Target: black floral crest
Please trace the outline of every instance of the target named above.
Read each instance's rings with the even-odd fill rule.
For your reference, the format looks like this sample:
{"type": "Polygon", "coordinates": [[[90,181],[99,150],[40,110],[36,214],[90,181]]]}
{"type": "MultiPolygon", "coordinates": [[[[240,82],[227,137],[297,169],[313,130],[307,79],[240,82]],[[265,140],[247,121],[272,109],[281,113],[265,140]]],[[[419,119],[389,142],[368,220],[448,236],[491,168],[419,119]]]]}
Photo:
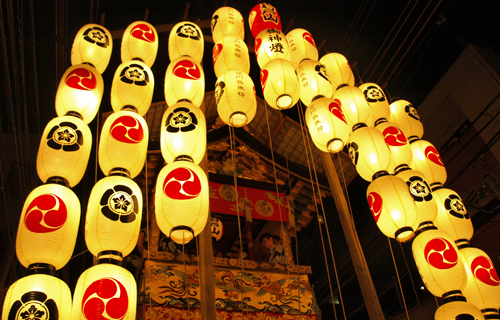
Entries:
{"type": "Polygon", "coordinates": [[[59,311],[57,305],[54,300],[48,298],[44,292],[32,291],[24,294],[21,299],[14,302],[11,307],[7,320],[59,320],[59,311]]]}
{"type": "Polygon", "coordinates": [[[451,194],[444,202],[445,207],[449,214],[450,214],[455,217],[462,219],[469,219],[469,216],[465,206],[459,196],[454,194],[451,194]]]}
{"type": "Polygon", "coordinates": [[[122,185],[117,185],[110,189],[106,190],[103,195],[100,202],[102,214],[112,221],[120,220],[123,223],[130,223],[135,221],[139,206],[137,196],[133,194],[132,188],[122,185]]]}
{"type": "Polygon", "coordinates": [[[420,177],[418,176],[411,176],[406,183],[408,186],[410,194],[412,197],[414,201],[418,202],[429,201],[433,199],[433,196],[430,190],[430,188],[427,182],[420,177]]]}
{"type": "Polygon", "coordinates": [[[189,23],[185,23],[178,27],[177,31],[176,29],[177,36],[184,38],[189,38],[193,40],[200,40],[201,38],[200,34],[197,28],[194,24],[189,23]]]}
{"type": "Polygon", "coordinates": [[[368,86],[364,91],[365,98],[367,102],[371,103],[387,101],[386,100],[385,96],[382,90],[375,86],[368,86]]]}
{"type": "Polygon", "coordinates": [[[405,106],[405,111],[408,115],[409,116],[414,119],[418,121],[420,121],[420,118],[416,110],[412,105],[413,104],[409,104],[405,106]]]}
{"type": "Polygon", "coordinates": [[[71,122],[62,122],[53,127],[49,132],[46,138],[47,140],[47,145],[51,148],[57,150],[61,150],[70,152],[74,151],[78,151],[83,144],[84,140],[83,133],[79,130],[77,125],[71,122]]]}
{"type": "Polygon", "coordinates": [[[168,115],[166,122],[166,131],[170,133],[175,133],[180,131],[183,132],[188,132],[194,130],[198,124],[198,120],[195,114],[187,108],[183,107],[180,107],[173,110],[174,111],[168,115]]]}
{"type": "Polygon", "coordinates": [[[358,149],[359,149],[358,145],[354,142],[351,142],[347,144],[347,147],[349,155],[354,165],[356,166],[358,161],[359,153],[358,149]]]}
{"type": "Polygon", "coordinates": [[[131,64],[123,68],[120,74],[120,81],[130,84],[134,84],[138,86],[146,86],[149,82],[149,76],[147,72],[141,65],[137,64],[131,64]]]}
{"type": "Polygon", "coordinates": [[[109,39],[105,32],[102,28],[96,27],[92,27],[87,29],[86,29],[83,35],[84,39],[88,42],[95,44],[103,48],[107,48],[109,44],[109,39]]]}

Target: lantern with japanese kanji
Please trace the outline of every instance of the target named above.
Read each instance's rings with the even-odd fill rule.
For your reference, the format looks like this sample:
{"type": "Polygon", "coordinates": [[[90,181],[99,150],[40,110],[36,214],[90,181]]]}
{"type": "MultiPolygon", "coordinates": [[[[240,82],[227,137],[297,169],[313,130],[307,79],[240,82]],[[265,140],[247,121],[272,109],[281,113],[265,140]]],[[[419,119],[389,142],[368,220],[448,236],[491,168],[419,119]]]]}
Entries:
{"type": "Polygon", "coordinates": [[[214,71],[217,77],[221,76],[225,71],[234,70],[241,71],[249,75],[250,67],[250,63],[248,49],[244,41],[235,36],[226,36],[214,45],[212,53],[214,69],[214,71]]]}
{"type": "Polygon", "coordinates": [[[431,187],[439,186],[445,183],[447,178],[447,173],[443,162],[437,150],[430,142],[423,140],[414,140],[410,139],[409,138],[413,156],[413,161],[411,165],[412,169],[422,172],[430,184],[431,187]]]}
{"type": "Polygon", "coordinates": [[[259,33],[255,40],[255,45],[254,45],[257,62],[260,68],[263,68],[270,60],[277,59],[281,59],[290,60],[290,50],[285,36],[283,32],[279,30],[275,29],[265,29],[259,33]]]}
{"type": "Polygon", "coordinates": [[[185,21],[176,24],[171,30],[168,42],[168,51],[171,62],[184,56],[188,56],[195,60],[197,63],[201,63],[204,51],[204,41],[203,34],[199,26],[194,23],[185,21]]]}
{"type": "Polygon", "coordinates": [[[366,101],[362,92],[359,88],[352,86],[343,86],[338,89],[334,93],[332,98],[337,101],[342,107],[348,124],[351,130],[353,130],[352,128],[361,124],[365,124],[369,126],[373,126],[373,118],[371,113],[371,109],[366,101]]]}
{"type": "Polygon", "coordinates": [[[389,172],[392,173],[399,168],[398,167],[411,165],[412,161],[412,154],[411,147],[409,142],[400,128],[396,124],[388,122],[383,118],[376,122],[375,127],[378,130],[383,134],[386,143],[390,151],[391,155],[391,163],[389,168],[389,172]]]}
{"type": "Polygon", "coordinates": [[[367,102],[371,109],[374,120],[384,119],[389,120],[390,114],[389,102],[386,97],[382,88],[374,83],[364,83],[359,86],[359,88],[363,93],[367,102]]]}
{"type": "Polygon", "coordinates": [[[88,124],[94,119],[98,111],[102,98],[104,87],[102,76],[96,69],[88,65],[82,64],[70,66],[63,75],[57,90],[55,102],[55,108],[58,116],[63,116],[68,113],[75,113],[82,117],[84,122],[88,124]]]}
{"type": "Polygon", "coordinates": [[[420,139],[424,133],[423,125],[420,120],[420,118],[416,110],[411,103],[405,100],[398,100],[390,103],[390,116],[388,120],[399,125],[408,139],[411,140],[416,138],[420,139]]]}
{"type": "Polygon", "coordinates": [[[316,46],[315,42],[311,34],[306,30],[299,28],[290,31],[286,36],[287,41],[290,49],[291,61],[294,65],[294,66],[298,66],[304,59],[308,59],[316,61],[318,60],[318,50],[316,46]]]}
{"type": "Polygon", "coordinates": [[[266,101],[271,107],[280,110],[291,108],[299,100],[300,92],[299,82],[292,63],[283,59],[275,59],[268,62],[261,70],[260,77],[263,94],[266,101]]]}
{"type": "Polygon", "coordinates": [[[253,7],[250,12],[248,21],[251,32],[254,38],[257,38],[258,34],[263,30],[272,28],[273,29],[282,30],[281,20],[279,15],[276,9],[271,5],[267,3],[260,3],[253,7]]]}
{"type": "Polygon", "coordinates": [[[244,41],[245,30],[243,18],[239,11],[231,7],[222,7],[216,10],[212,16],[211,21],[211,28],[212,36],[214,43],[218,43],[225,37],[229,36],[233,36],[238,38],[244,41]]]}
{"type": "Polygon", "coordinates": [[[222,237],[223,233],[223,225],[221,220],[215,217],[211,217],[211,235],[214,240],[215,238],[215,241],[219,241],[222,237]]]}
{"type": "Polygon", "coordinates": [[[191,57],[183,56],[173,61],[169,65],[166,71],[164,89],[165,98],[168,105],[172,105],[182,100],[187,100],[199,107],[203,102],[205,86],[205,78],[203,70],[199,63],[191,57]]]}
{"type": "Polygon", "coordinates": [[[328,53],[318,60],[324,65],[327,71],[330,76],[331,83],[334,91],[341,85],[346,84],[350,86],[354,86],[355,78],[348,61],[342,54],[338,53],[328,53]]]}
{"type": "Polygon", "coordinates": [[[469,240],[472,238],[474,231],[473,225],[464,203],[458,194],[452,190],[440,186],[432,189],[436,200],[437,208],[437,214],[434,220],[434,224],[441,230],[447,232],[454,241],[463,240],[469,240]]]}
{"type": "Polygon", "coordinates": [[[124,32],[121,44],[121,59],[123,63],[132,60],[139,60],[145,63],[150,69],[155,61],[157,54],[159,42],[157,32],[153,25],[144,21],[136,21],[129,25],[124,32]]]}
{"type": "Polygon", "coordinates": [[[87,24],[80,29],[75,37],[71,52],[71,65],[83,64],[83,63],[92,65],[101,75],[107,67],[110,59],[113,47],[113,41],[110,32],[105,28],[97,24],[87,24]]]}
{"type": "Polygon", "coordinates": [[[297,68],[297,76],[299,80],[300,88],[300,100],[308,107],[315,99],[323,97],[330,98],[332,97],[333,91],[329,77],[325,68],[320,62],[311,60],[303,60],[297,68]]]}

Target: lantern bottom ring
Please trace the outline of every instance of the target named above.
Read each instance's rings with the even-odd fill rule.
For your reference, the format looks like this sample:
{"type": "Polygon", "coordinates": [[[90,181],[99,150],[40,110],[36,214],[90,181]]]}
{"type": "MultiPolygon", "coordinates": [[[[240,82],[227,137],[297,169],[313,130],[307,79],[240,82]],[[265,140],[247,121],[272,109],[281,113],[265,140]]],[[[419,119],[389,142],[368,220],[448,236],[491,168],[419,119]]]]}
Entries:
{"type": "Polygon", "coordinates": [[[130,172],[128,169],[119,167],[115,167],[110,170],[108,176],[120,176],[128,178],[130,178],[130,172]]]}
{"type": "Polygon", "coordinates": [[[407,226],[399,229],[395,232],[395,237],[398,242],[406,242],[410,240],[414,237],[415,234],[413,229],[411,227],[407,226]]]}
{"type": "Polygon", "coordinates": [[[464,297],[462,292],[459,290],[455,290],[444,293],[441,298],[445,300],[445,303],[455,301],[462,301],[466,302],[466,298],[464,297]]]}
{"type": "Polygon", "coordinates": [[[84,120],[82,115],[79,113],[75,111],[69,111],[63,116],[71,116],[81,119],[79,120],[84,120]]]}
{"type": "Polygon", "coordinates": [[[68,188],[70,187],[69,182],[66,178],[58,176],[52,176],[47,179],[46,184],[56,184],[64,186],[68,188]]]}
{"type": "Polygon", "coordinates": [[[180,225],[182,226],[176,226],[171,229],[169,236],[173,241],[180,244],[184,244],[189,242],[195,236],[194,234],[194,230],[190,227],[180,225]]]}
{"type": "Polygon", "coordinates": [[[138,109],[135,106],[131,105],[126,105],[121,108],[122,111],[132,111],[136,113],[138,113],[138,109]]]}
{"type": "Polygon", "coordinates": [[[485,308],[487,309],[482,309],[480,310],[483,315],[485,319],[499,319],[499,310],[494,308],[485,308]]]}
{"type": "Polygon", "coordinates": [[[278,109],[283,110],[291,108],[293,105],[293,98],[288,94],[281,94],[276,100],[276,107],[277,105],[278,109]]]}
{"type": "Polygon", "coordinates": [[[56,267],[50,264],[42,263],[33,263],[35,264],[30,264],[28,267],[28,273],[31,274],[39,274],[54,275],[56,270],[56,267]]]}
{"type": "Polygon", "coordinates": [[[107,250],[109,251],[102,251],[97,254],[97,260],[96,264],[98,264],[107,263],[116,265],[121,266],[123,258],[123,256],[121,252],[112,250],[107,250]]]}
{"type": "Polygon", "coordinates": [[[246,114],[240,111],[238,111],[233,113],[232,113],[229,118],[229,122],[231,126],[237,127],[241,127],[247,124],[248,120],[246,114]]]}
{"type": "Polygon", "coordinates": [[[327,142],[327,148],[330,153],[336,153],[342,150],[344,146],[344,142],[340,139],[338,138],[334,138],[327,142]]]}
{"type": "Polygon", "coordinates": [[[194,163],[194,161],[192,157],[187,155],[180,155],[174,158],[174,162],[179,161],[188,161],[192,163],[194,163]]]}

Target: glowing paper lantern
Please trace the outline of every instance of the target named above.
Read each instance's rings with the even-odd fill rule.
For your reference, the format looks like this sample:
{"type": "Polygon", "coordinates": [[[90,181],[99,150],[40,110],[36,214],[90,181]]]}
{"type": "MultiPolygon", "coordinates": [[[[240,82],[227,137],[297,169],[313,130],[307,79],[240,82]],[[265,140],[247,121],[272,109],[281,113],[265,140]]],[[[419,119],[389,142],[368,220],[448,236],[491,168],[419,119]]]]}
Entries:
{"type": "Polygon", "coordinates": [[[55,105],[56,111],[58,116],[63,116],[70,112],[75,112],[79,114],[88,125],[95,117],[98,111],[102,98],[104,87],[103,80],[101,74],[92,67],[84,64],[78,64],[69,67],[63,75],[58,87],[56,96],[55,105]]]}
{"type": "Polygon", "coordinates": [[[100,167],[104,174],[108,175],[113,168],[122,168],[128,170],[131,178],[135,178],[141,171],[145,163],[149,138],[149,132],[147,124],[143,117],[132,111],[122,110],[111,114],[106,120],[103,126],[100,143],[99,142],[98,158],[100,167]]]}
{"type": "Polygon", "coordinates": [[[155,202],[155,210],[157,222],[160,230],[174,241],[181,244],[186,243],[196,236],[205,228],[209,214],[209,193],[208,180],[204,171],[197,165],[187,161],[176,161],[165,166],[159,173],[156,185],[155,202]]]}
{"type": "Polygon", "coordinates": [[[417,222],[417,210],[412,198],[409,194],[405,181],[398,177],[387,174],[376,179],[369,185],[366,193],[369,206],[376,223],[382,233],[388,237],[397,239],[400,242],[405,242],[411,240],[414,235],[414,231],[412,227],[417,222]]]}
{"type": "Polygon", "coordinates": [[[244,36],[245,30],[243,18],[240,12],[234,8],[228,7],[221,7],[214,12],[211,19],[211,28],[212,36],[214,43],[218,43],[225,37],[230,36],[234,36],[244,41],[244,36]]]}
{"type": "Polygon", "coordinates": [[[113,43],[110,32],[105,28],[97,24],[87,24],[80,29],[76,35],[73,44],[71,54],[71,64],[75,65],[84,63],[89,64],[96,68],[97,71],[102,74],[107,67],[112,53],[113,43]]]}
{"type": "Polygon", "coordinates": [[[291,62],[297,67],[304,59],[308,59],[316,61],[318,60],[318,50],[316,46],[315,42],[311,34],[306,30],[300,28],[296,28],[289,32],[286,36],[287,41],[290,49],[291,58],[291,62]]]}
{"type": "Polygon", "coordinates": [[[465,243],[459,250],[460,257],[466,272],[466,281],[462,289],[463,292],[468,301],[480,309],[486,319],[498,319],[498,298],[500,295],[500,282],[497,271],[495,269],[494,265],[488,255],[478,248],[471,247],[465,243]]]}
{"type": "Polygon", "coordinates": [[[72,301],[71,292],[68,286],[61,280],[55,277],[44,274],[33,274],[22,278],[11,285],[5,297],[2,315],[2,319],[71,319],[71,307],[72,301]]]}
{"type": "Polygon", "coordinates": [[[350,86],[354,86],[355,78],[348,61],[342,54],[336,53],[328,53],[318,60],[324,65],[330,77],[330,78],[334,92],[341,85],[346,84],[350,86]]]}
{"type": "Polygon", "coordinates": [[[211,218],[211,235],[214,240],[215,238],[215,241],[219,241],[221,238],[223,234],[223,226],[222,222],[218,218],[212,217],[211,218]]]}
{"type": "Polygon", "coordinates": [[[215,91],[215,97],[217,105],[217,111],[222,121],[227,124],[236,127],[241,127],[251,122],[256,114],[257,106],[257,102],[255,92],[255,88],[252,79],[245,73],[237,71],[228,71],[217,79],[215,91]]]}
{"type": "Polygon", "coordinates": [[[136,246],[139,234],[142,216],[142,193],[138,185],[132,180],[126,177],[115,175],[111,175],[98,181],[92,189],[89,199],[86,216],[85,231],[85,238],[86,244],[90,252],[95,256],[104,251],[116,251],[121,253],[123,257],[129,254],[136,246]]]}
{"type": "Polygon", "coordinates": [[[198,165],[202,160],[205,154],[207,141],[206,121],[203,113],[199,108],[188,102],[180,102],[169,107],[164,113],[161,124],[161,139],[160,144],[163,157],[167,163],[174,162],[178,157],[183,158],[188,158],[198,165]]]}
{"type": "Polygon", "coordinates": [[[364,83],[359,86],[359,88],[363,93],[367,102],[371,109],[373,118],[376,122],[379,119],[384,119],[388,120],[390,116],[390,112],[389,103],[381,87],[374,83],[364,83]]]}
{"type": "Polygon", "coordinates": [[[422,279],[427,289],[434,295],[438,297],[445,297],[453,291],[460,290],[465,282],[465,271],[458,254],[458,250],[454,242],[446,232],[438,230],[433,226],[415,237],[412,244],[412,250],[415,261],[422,279]]]}
{"type": "Polygon", "coordinates": [[[372,181],[374,175],[381,171],[387,171],[391,162],[390,152],[385,142],[382,134],[375,128],[363,126],[357,129],[349,137],[347,146],[349,154],[353,163],[356,167],[358,174],[364,179],[368,181],[372,181]]]}
{"type": "Polygon", "coordinates": [[[221,76],[225,71],[234,70],[241,71],[249,75],[250,67],[250,63],[248,49],[244,41],[235,36],[227,36],[215,44],[212,52],[214,71],[217,77],[221,76]]]}
{"type": "Polygon", "coordinates": [[[183,21],[185,22],[180,22],[175,25],[170,32],[168,46],[169,57],[172,62],[183,56],[188,56],[194,59],[197,63],[201,63],[203,57],[204,47],[204,41],[203,34],[199,26],[191,22],[183,21]]]}
{"type": "Polygon", "coordinates": [[[73,252],[77,237],[81,211],[80,202],[72,190],[62,185],[52,183],[48,183],[35,188],[28,196],[24,204],[20,219],[17,235],[16,244],[16,250],[17,256],[22,265],[27,268],[32,264],[38,263],[42,263],[51,265],[58,269],[62,268],[70,259],[73,252]]]}
{"type": "Polygon", "coordinates": [[[119,65],[114,75],[111,90],[111,106],[115,112],[122,110],[125,107],[134,108],[142,117],[146,114],[151,104],[154,88],[154,77],[152,72],[147,65],[139,61],[128,61],[119,65]]]}
{"type": "Polygon", "coordinates": [[[326,98],[319,98],[312,102],[306,111],[305,118],[311,137],[314,143],[321,151],[334,153],[342,150],[349,137],[349,129],[344,114],[340,105],[334,100],[326,98]]]}
{"type": "Polygon", "coordinates": [[[369,126],[373,126],[373,119],[370,108],[364,97],[364,95],[360,89],[356,87],[352,86],[343,86],[335,91],[332,98],[340,103],[343,109],[348,125],[352,128],[361,124],[365,124],[369,126]]]}
{"type": "Polygon", "coordinates": [[[180,57],[180,58],[171,62],[166,70],[164,91],[167,104],[172,105],[182,100],[187,100],[199,107],[201,106],[204,97],[205,83],[205,78],[203,70],[199,63],[189,57],[180,57]]]}
{"type": "Polygon", "coordinates": [[[436,148],[431,143],[424,140],[410,140],[409,138],[413,156],[413,161],[411,165],[412,169],[422,172],[430,184],[431,187],[439,186],[445,183],[447,178],[447,173],[443,162],[436,148]]]}
{"type": "Polygon", "coordinates": [[[300,91],[299,82],[293,66],[289,61],[282,59],[276,59],[268,62],[262,69],[260,75],[261,84],[265,100],[272,107],[279,110],[291,108],[298,100],[300,96],[300,91]]]}
{"type": "Polygon", "coordinates": [[[483,320],[485,319],[481,312],[477,307],[470,303],[463,301],[451,301],[440,306],[436,312],[434,319],[437,320],[466,319],[483,320]]]}
{"type": "Polygon", "coordinates": [[[249,24],[253,37],[257,38],[258,34],[263,30],[272,28],[282,31],[281,19],[276,9],[271,5],[267,3],[260,3],[253,7],[249,15],[249,24]]]}
{"type": "Polygon", "coordinates": [[[441,230],[447,232],[454,241],[463,240],[470,240],[474,231],[472,223],[466,208],[461,198],[455,191],[446,188],[438,187],[433,189],[433,195],[435,196],[437,205],[437,214],[434,220],[434,224],[441,230]]]}
{"type": "Polygon", "coordinates": [[[158,35],[156,29],[150,23],[143,21],[136,21],[128,26],[123,35],[121,46],[121,61],[126,62],[132,60],[139,60],[145,63],[150,69],[155,61],[157,54],[159,41],[158,40],[158,35]]]}
{"type": "Polygon", "coordinates": [[[390,106],[390,116],[388,120],[399,125],[409,140],[416,138],[420,139],[424,133],[423,125],[417,112],[410,102],[403,100],[398,100],[391,103],[390,106]]]}
{"type": "Polygon", "coordinates": [[[333,91],[329,77],[324,66],[320,62],[311,60],[303,60],[297,68],[297,74],[300,85],[300,99],[307,107],[316,99],[321,97],[332,98],[333,91]]]}
{"type": "Polygon", "coordinates": [[[107,319],[133,320],[136,318],[137,288],[136,282],[132,274],[124,268],[111,264],[104,263],[96,265],[83,272],[78,280],[75,290],[74,295],[71,320],[107,319]]]}
{"type": "Polygon", "coordinates": [[[255,40],[255,44],[254,46],[258,64],[262,69],[270,60],[277,59],[281,59],[290,60],[290,50],[285,36],[283,32],[279,30],[275,29],[265,29],[259,33],[255,40]]]}
{"type": "Polygon", "coordinates": [[[411,165],[412,161],[412,152],[411,147],[409,142],[400,128],[396,124],[388,122],[383,118],[376,123],[375,128],[380,131],[383,135],[386,143],[390,151],[391,155],[391,163],[389,168],[389,172],[393,173],[398,167],[411,165]]]}
{"type": "Polygon", "coordinates": [[[75,186],[80,181],[84,174],[86,169],[92,145],[92,136],[89,128],[81,119],[71,116],[65,116],[52,119],[47,125],[42,135],[37,157],[37,174],[44,183],[51,177],[61,177],[67,180],[71,187],[75,186]]]}

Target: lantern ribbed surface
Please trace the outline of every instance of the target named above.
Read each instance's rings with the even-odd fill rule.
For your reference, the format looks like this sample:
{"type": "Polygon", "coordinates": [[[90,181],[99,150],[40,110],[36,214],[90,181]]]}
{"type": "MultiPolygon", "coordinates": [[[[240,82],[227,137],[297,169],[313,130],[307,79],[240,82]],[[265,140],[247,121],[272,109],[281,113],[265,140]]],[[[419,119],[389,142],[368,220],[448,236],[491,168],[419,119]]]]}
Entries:
{"type": "Polygon", "coordinates": [[[445,188],[440,188],[432,192],[435,197],[437,206],[437,214],[434,220],[434,224],[441,230],[447,232],[454,241],[461,239],[469,240],[472,238],[474,231],[473,225],[464,203],[458,194],[453,190],[445,188]]]}
{"type": "Polygon", "coordinates": [[[289,45],[290,50],[291,60],[295,67],[299,65],[304,59],[308,59],[316,61],[319,59],[318,52],[315,41],[310,33],[304,29],[298,28],[290,31],[286,36],[287,41],[289,45]]]}
{"type": "Polygon", "coordinates": [[[250,60],[247,46],[244,41],[234,36],[226,36],[214,45],[212,52],[214,70],[216,77],[220,77],[225,72],[231,70],[241,71],[247,74],[250,72],[250,60]]]}
{"type": "Polygon", "coordinates": [[[476,320],[483,320],[485,319],[481,312],[477,307],[470,303],[462,301],[451,301],[440,306],[436,311],[434,319],[437,320],[473,319],[476,320]]]}
{"type": "Polygon", "coordinates": [[[71,52],[71,64],[74,65],[85,63],[90,64],[96,68],[98,72],[102,74],[106,69],[110,60],[113,47],[113,40],[109,31],[101,25],[95,24],[87,24],[82,27],[75,36],[71,52]]]}
{"type": "Polygon", "coordinates": [[[221,41],[224,37],[233,36],[243,40],[245,39],[245,29],[243,17],[239,11],[231,7],[222,7],[216,10],[212,16],[211,21],[211,28],[212,36],[214,43],[221,41]]]}
{"type": "Polygon", "coordinates": [[[352,131],[352,127],[358,124],[365,124],[368,126],[373,126],[374,122],[370,107],[366,101],[362,92],[358,87],[352,86],[344,86],[333,93],[333,99],[338,101],[342,107],[348,123],[352,131]]]}
{"type": "Polygon", "coordinates": [[[192,22],[184,21],[176,24],[171,30],[168,41],[168,50],[170,61],[176,60],[183,56],[188,56],[194,59],[197,63],[201,63],[204,51],[204,39],[202,31],[199,26],[192,22]]]}
{"type": "Polygon", "coordinates": [[[336,53],[329,53],[321,57],[319,61],[324,65],[329,75],[334,92],[341,85],[346,84],[350,86],[354,86],[355,78],[348,61],[342,54],[336,53]]]}
{"type": "Polygon", "coordinates": [[[253,7],[249,14],[248,20],[250,29],[252,34],[255,39],[258,35],[263,30],[272,28],[282,31],[282,26],[280,17],[275,7],[268,3],[260,3],[253,7]]]}
{"type": "Polygon", "coordinates": [[[332,98],[333,92],[330,79],[324,66],[320,62],[311,60],[305,60],[300,63],[296,70],[300,86],[300,100],[308,107],[314,99],[321,98],[321,97],[332,98]]]}
{"type": "Polygon", "coordinates": [[[200,64],[195,60],[186,56],[181,57],[172,61],[167,68],[165,77],[164,88],[164,93],[166,101],[169,106],[174,104],[182,100],[187,100],[200,108],[204,98],[205,82],[205,77],[204,72],[200,64]]]}
{"type": "Polygon", "coordinates": [[[410,142],[413,156],[413,161],[411,165],[412,169],[422,172],[431,186],[432,187],[436,184],[445,184],[447,177],[447,172],[444,164],[438,151],[430,142],[423,140],[418,140],[410,142]]]}
{"type": "Polygon", "coordinates": [[[129,25],[124,32],[121,44],[121,61],[123,62],[140,59],[143,62],[150,68],[151,68],[155,61],[157,54],[159,42],[157,32],[154,26],[147,22],[143,21],[136,21],[129,25]]]}
{"type": "Polygon", "coordinates": [[[295,105],[300,96],[300,89],[299,82],[292,63],[283,59],[275,59],[268,62],[262,69],[260,75],[260,80],[263,93],[265,100],[272,108],[280,110],[288,109],[295,105]]]}
{"type": "Polygon", "coordinates": [[[256,38],[254,46],[258,65],[262,68],[270,61],[276,59],[284,59],[289,61],[291,60],[290,49],[287,42],[286,37],[282,31],[275,29],[265,29],[260,32],[256,38]]]}
{"type": "Polygon", "coordinates": [[[391,163],[389,168],[389,172],[393,173],[396,168],[404,165],[411,166],[413,156],[410,144],[408,140],[401,129],[396,124],[388,122],[384,120],[378,124],[374,127],[378,130],[383,134],[385,142],[389,149],[391,154],[391,163]]]}
{"type": "Polygon", "coordinates": [[[405,134],[408,139],[410,139],[415,137],[420,139],[423,135],[424,131],[423,125],[418,114],[416,110],[411,103],[405,100],[398,100],[391,103],[390,106],[390,116],[387,120],[394,123],[398,124],[401,128],[405,134]]]}
{"type": "Polygon", "coordinates": [[[370,107],[375,122],[379,119],[384,119],[389,120],[390,114],[389,102],[382,88],[374,83],[364,83],[359,86],[359,88],[363,93],[367,102],[370,107]]]}

